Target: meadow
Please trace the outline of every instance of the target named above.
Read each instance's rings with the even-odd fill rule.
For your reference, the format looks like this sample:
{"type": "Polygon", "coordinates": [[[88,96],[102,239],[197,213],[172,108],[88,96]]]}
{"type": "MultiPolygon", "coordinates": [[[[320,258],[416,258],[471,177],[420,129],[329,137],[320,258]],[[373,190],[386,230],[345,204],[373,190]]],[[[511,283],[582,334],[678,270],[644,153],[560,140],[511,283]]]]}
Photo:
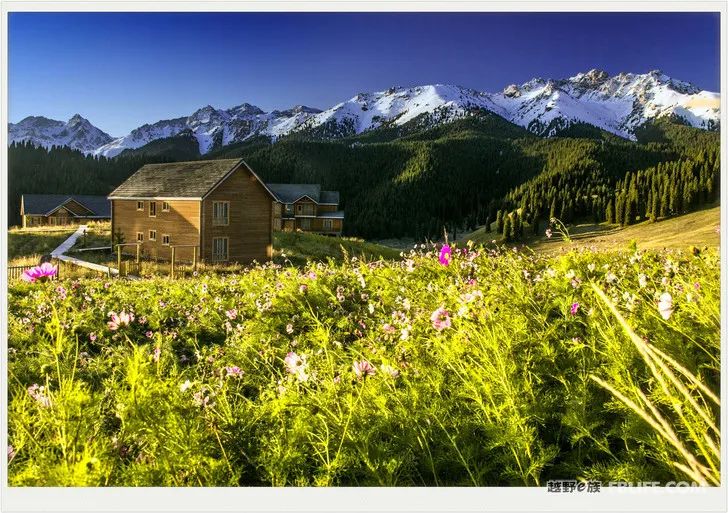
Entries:
{"type": "Polygon", "coordinates": [[[299,236],[294,250],[281,251],[273,262],[225,274],[206,272],[174,281],[161,277],[132,281],[101,277],[13,283],[9,289],[9,485],[20,486],[542,486],[550,479],[617,481],[686,481],[711,486],[719,483],[720,253],[714,248],[641,249],[636,243],[598,253],[574,244],[557,255],[491,244],[420,245],[395,257],[353,248],[304,263],[305,237],[299,236]]]}

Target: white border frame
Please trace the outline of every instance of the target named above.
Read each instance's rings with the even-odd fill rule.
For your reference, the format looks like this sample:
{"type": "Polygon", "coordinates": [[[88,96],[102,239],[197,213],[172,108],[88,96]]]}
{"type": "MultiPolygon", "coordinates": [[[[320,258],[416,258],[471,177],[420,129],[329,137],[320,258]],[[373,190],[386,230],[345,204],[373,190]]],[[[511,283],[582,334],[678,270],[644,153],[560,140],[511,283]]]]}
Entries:
{"type": "MultiPolygon", "coordinates": [[[[1,510],[6,511],[201,511],[205,510],[226,511],[255,510],[260,511],[525,511],[530,510],[553,511],[727,511],[726,478],[718,488],[603,488],[600,493],[554,494],[543,488],[157,488],[31,488],[7,487],[7,459],[0,458],[1,510]]],[[[123,1],[94,2],[84,1],[3,1],[0,21],[2,78],[0,145],[7,149],[8,131],[7,107],[8,103],[8,11],[93,11],[97,12],[134,11],[223,12],[227,11],[276,12],[334,11],[343,12],[629,12],[720,12],[721,84],[721,173],[723,185],[720,203],[725,204],[728,194],[728,182],[725,178],[728,129],[726,106],[726,17],[728,5],[725,1],[662,1],[658,0],[620,1],[535,0],[521,1],[434,0],[364,1],[332,0],[286,1],[267,0],[194,2],[189,0],[123,1]]],[[[7,377],[7,275],[3,272],[0,277],[3,293],[0,299],[0,329],[3,339],[0,361],[1,376],[7,377]]],[[[0,379],[1,420],[0,447],[7,445],[7,379],[0,379]]],[[[7,229],[0,231],[0,262],[7,267],[7,229]]],[[[7,190],[7,150],[0,153],[3,189],[7,190]]],[[[725,237],[728,229],[728,208],[721,210],[721,237],[725,237]]],[[[724,441],[728,417],[726,408],[721,409],[721,424],[724,441]]],[[[722,446],[721,470],[724,475],[728,444],[722,446]]],[[[728,286],[722,269],[721,298],[726,297],[728,286]]],[[[0,208],[0,223],[7,227],[7,208],[0,208]]],[[[728,248],[721,246],[721,262],[728,261],[728,248]]],[[[728,385],[725,379],[721,381],[721,396],[725,398],[728,385]]],[[[726,318],[728,304],[722,301],[721,318],[726,318]]],[[[723,345],[721,362],[724,368],[728,359],[723,345]]],[[[724,342],[727,328],[723,324],[721,334],[724,342]]]]}

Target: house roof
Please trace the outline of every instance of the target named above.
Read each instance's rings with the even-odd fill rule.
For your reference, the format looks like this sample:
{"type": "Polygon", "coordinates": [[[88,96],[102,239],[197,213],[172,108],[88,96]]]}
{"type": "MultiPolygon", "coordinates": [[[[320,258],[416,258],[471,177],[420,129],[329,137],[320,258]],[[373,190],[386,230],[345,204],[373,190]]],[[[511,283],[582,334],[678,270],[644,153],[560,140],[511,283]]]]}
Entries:
{"type": "Polygon", "coordinates": [[[339,205],[339,191],[321,191],[319,203],[322,204],[330,204],[339,205]]]}
{"type": "Polygon", "coordinates": [[[221,159],[216,160],[180,162],[144,165],[110,194],[109,199],[121,199],[146,198],[169,199],[178,198],[201,199],[217,186],[220,182],[242,164],[263,186],[272,197],[276,196],[242,159],[221,159]]]}
{"type": "Polygon", "coordinates": [[[73,200],[80,204],[92,212],[92,217],[111,217],[110,202],[105,196],[81,195],[57,194],[22,194],[23,213],[27,215],[47,215],[68,201],[73,200]]]}
{"type": "Polygon", "coordinates": [[[342,219],[344,219],[344,211],[336,211],[334,212],[322,212],[317,215],[318,218],[342,219]]]}
{"type": "Polygon", "coordinates": [[[268,187],[273,191],[277,198],[282,203],[291,204],[304,197],[308,197],[318,204],[321,191],[321,186],[318,184],[268,184],[268,187]]]}

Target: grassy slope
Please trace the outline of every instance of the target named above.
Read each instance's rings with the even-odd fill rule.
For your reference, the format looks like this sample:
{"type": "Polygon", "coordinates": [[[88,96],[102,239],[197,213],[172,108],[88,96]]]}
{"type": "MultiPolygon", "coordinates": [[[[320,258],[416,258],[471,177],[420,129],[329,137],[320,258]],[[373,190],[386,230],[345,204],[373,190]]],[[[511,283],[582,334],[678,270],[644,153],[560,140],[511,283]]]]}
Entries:
{"type": "Polygon", "coordinates": [[[333,237],[315,234],[276,232],[274,236],[274,261],[282,260],[286,258],[295,264],[303,264],[308,260],[322,261],[331,258],[337,261],[342,260],[344,256],[344,251],[350,256],[355,256],[369,260],[375,259],[399,259],[399,250],[378,244],[363,241],[358,239],[333,237]]]}
{"type": "MultiPolygon", "coordinates": [[[[654,223],[646,222],[623,228],[605,223],[595,224],[580,224],[568,228],[573,241],[569,244],[556,235],[550,241],[542,233],[536,236],[528,235],[524,241],[519,241],[518,245],[524,244],[537,251],[548,252],[557,251],[569,247],[595,247],[598,251],[623,249],[634,240],[640,249],[684,248],[691,245],[717,247],[720,241],[720,237],[716,230],[720,222],[720,207],[716,206],[696,212],[654,223]]],[[[485,243],[495,239],[502,243],[502,238],[494,233],[486,233],[482,227],[458,239],[460,243],[472,240],[477,243],[485,243]]],[[[527,226],[526,233],[531,229],[527,226]]]]}
{"type": "MultiPolygon", "coordinates": [[[[55,228],[33,228],[22,230],[13,229],[8,231],[8,260],[12,261],[20,257],[32,257],[50,253],[54,249],[72,234],[76,228],[55,228]]],[[[37,263],[37,259],[34,259],[33,263],[37,263]]],[[[16,265],[24,265],[19,263],[16,265]]]]}

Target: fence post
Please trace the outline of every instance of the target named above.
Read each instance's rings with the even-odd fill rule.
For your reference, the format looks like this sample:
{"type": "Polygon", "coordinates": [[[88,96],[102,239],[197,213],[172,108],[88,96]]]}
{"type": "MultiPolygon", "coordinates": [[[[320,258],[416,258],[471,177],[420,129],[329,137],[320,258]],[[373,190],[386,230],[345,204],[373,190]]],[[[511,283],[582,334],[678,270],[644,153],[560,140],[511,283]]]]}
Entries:
{"type": "Polygon", "coordinates": [[[175,257],[175,248],[173,245],[171,248],[171,261],[170,276],[173,280],[174,279],[174,275],[175,257]]]}
{"type": "Polygon", "coordinates": [[[138,264],[140,261],[140,246],[142,246],[138,243],[137,242],[136,251],[136,263],[138,264]]]}
{"type": "Polygon", "coordinates": [[[121,249],[121,245],[117,245],[117,261],[118,273],[118,277],[121,277],[122,275],[121,263],[122,263],[121,249]]]}

